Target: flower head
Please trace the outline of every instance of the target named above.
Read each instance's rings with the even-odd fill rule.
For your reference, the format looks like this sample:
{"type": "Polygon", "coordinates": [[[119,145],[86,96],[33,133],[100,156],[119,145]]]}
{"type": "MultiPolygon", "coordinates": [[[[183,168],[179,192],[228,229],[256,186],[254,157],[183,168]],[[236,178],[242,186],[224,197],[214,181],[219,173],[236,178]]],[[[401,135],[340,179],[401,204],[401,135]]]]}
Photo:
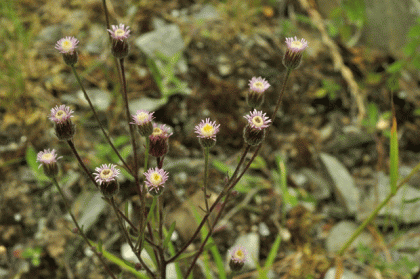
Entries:
{"type": "Polygon", "coordinates": [[[68,140],[72,139],[75,133],[75,126],[72,122],[71,119],[73,112],[69,107],[64,105],[61,105],[51,109],[51,110],[49,119],[55,123],[55,131],[57,136],[59,140],[68,140]]]}
{"type": "Polygon", "coordinates": [[[155,123],[153,123],[153,131],[151,135],[149,136],[150,142],[149,151],[152,156],[157,157],[162,157],[168,152],[169,148],[168,139],[172,134],[173,133],[170,133],[168,128],[164,124],[158,125],[155,123]]]}
{"type": "Polygon", "coordinates": [[[216,125],[216,121],[210,121],[210,118],[205,118],[207,119],[200,121],[202,122],[195,126],[195,132],[199,138],[200,143],[203,147],[208,148],[209,148],[215,145],[216,141],[216,135],[219,131],[220,124],[216,125]]]}
{"type": "Polygon", "coordinates": [[[64,54],[72,54],[75,50],[76,49],[79,42],[75,37],[68,37],[70,36],[63,38],[58,41],[57,42],[55,48],[56,49],[61,53],[64,54]]]}
{"type": "Polygon", "coordinates": [[[296,69],[300,64],[303,52],[307,47],[308,45],[307,41],[304,39],[298,40],[296,36],[293,38],[286,38],[287,49],[285,54],[283,58],[283,62],[284,66],[290,70],[296,69]]]}
{"type": "Polygon", "coordinates": [[[244,130],[244,138],[245,142],[252,146],[260,144],[263,140],[265,136],[266,129],[271,121],[267,116],[266,118],[266,113],[261,112],[263,111],[259,111],[255,110],[248,115],[244,116],[248,121],[248,123],[244,130]]]}
{"type": "Polygon", "coordinates": [[[153,132],[153,128],[152,121],[154,118],[153,116],[154,112],[150,112],[143,110],[139,110],[135,113],[137,114],[132,115],[133,120],[134,121],[129,124],[134,124],[138,126],[138,130],[141,135],[144,136],[150,136],[153,132]]]}
{"type": "Polygon", "coordinates": [[[128,55],[129,49],[129,45],[127,41],[127,40],[130,35],[130,31],[128,26],[124,26],[124,24],[120,24],[118,25],[112,25],[112,30],[108,28],[108,32],[110,33],[112,40],[112,53],[116,58],[120,59],[124,58],[128,55]]]}
{"type": "Polygon", "coordinates": [[[270,84],[264,78],[260,77],[253,77],[249,82],[249,84],[250,90],[258,93],[262,93],[270,87],[270,84]]]}
{"type": "Polygon", "coordinates": [[[167,181],[168,177],[168,172],[165,171],[156,167],[155,169],[151,168],[146,172],[143,174],[147,177],[145,182],[148,188],[149,193],[153,194],[151,195],[156,195],[160,194],[163,190],[164,184],[167,181]]]}
{"type": "Polygon", "coordinates": [[[130,32],[132,32],[128,29],[131,27],[127,26],[124,26],[124,24],[121,24],[117,25],[113,25],[111,26],[112,30],[110,29],[108,29],[108,31],[113,39],[122,41],[126,39],[130,36],[130,32]]]}
{"type": "Polygon", "coordinates": [[[271,121],[266,115],[266,113],[261,112],[263,111],[257,111],[255,108],[253,112],[252,113],[251,111],[249,115],[244,116],[248,121],[248,123],[252,129],[261,130],[266,128],[270,125],[268,125],[271,121]]]}
{"type": "Polygon", "coordinates": [[[69,120],[69,119],[74,116],[72,115],[74,111],[69,108],[70,107],[63,105],[59,105],[61,106],[56,106],[56,107],[51,109],[51,111],[49,119],[56,123],[56,124],[60,124],[65,122],[69,120]]]}
{"type": "Polygon", "coordinates": [[[104,164],[99,167],[95,168],[96,173],[94,173],[95,177],[95,181],[100,185],[104,183],[108,183],[112,181],[115,181],[117,176],[120,174],[120,170],[116,168],[116,165],[110,164],[104,164]]]}
{"type": "Polygon", "coordinates": [[[48,177],[55,177],[58,173],[58,169],[57,160],[61,158],[62,158],[62,156],[58,157],[57,156],[55,149],[49,150],[51,149],[45,149],[44,151],[40,151],[37,155],[37,160],[40,164],[39,167],[43,166],[44,172],[48,177]]]}
{"type": "Polygon", "coordinates": [[[230,251],[230,260],[229,264],[232,271],[239,271],[243,266],[246,260],[248,252],[247,254],[247,252],[243,246],[240,245],[235,247],[230,251]]]}
{"type": "Polygon", "coordinates": [[[294,38],[290,37],[291,38],[286,38],[286,43],[289,50],[296,53],[301,52],[307,48],[308,44],[306,40],[302,38],[300,41],[298,40],[296,36],[294,38]]]}
{"type": "Polygon", "coordinates": [[[99,167],[95,168],[96,173],[92,173],[97,176],[95,176],[95,181],[99,184],[99,188],[102,194],[106,197],[110,198],[117,194],[119,190],[119,184],[117,180],[116,179],[120,173],[120,170],[116,168],[116,165],[110,164],[104,164],[99,167]]]}

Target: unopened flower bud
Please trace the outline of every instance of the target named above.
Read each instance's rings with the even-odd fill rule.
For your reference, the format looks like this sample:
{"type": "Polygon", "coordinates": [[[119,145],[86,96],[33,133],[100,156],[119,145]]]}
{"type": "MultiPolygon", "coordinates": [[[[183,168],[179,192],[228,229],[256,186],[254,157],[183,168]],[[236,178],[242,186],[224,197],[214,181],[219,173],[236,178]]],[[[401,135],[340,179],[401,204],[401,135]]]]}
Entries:
{"type": "Polygon", "coordinates": [[[124,26],[124,24],[121,24],[117,25],[112,25],[112,30],[108,29],[108,31],[111,35],[112,41],[112,53],[116,58],[121,59],[127,56],[129,51],[128,37],[130,36],[130,31],[128,26],[124,26]]]}
{"type": "Polygon", "coordinates": [[[73,112],[69,107],[64,105],[59,105],[61,106],[56,106],[55,108],[51,109],[51,111],[49,119],[55,123],[55,128],[56,136],[57,136],[59,140],[67,141],[72,139],[75,133],[75,126],[72,122],[71,119],[73,112]]]}
{"type": "Polygon", "coordinates": [[[155,157],[162,157],[168,152],[169,148],[168,138],[173,134],[169,132],[168,128],[166,128],[164,124],[158,126],[157,124],[153,123],[153,132],[149,137],[150,141],[149,150],[149,154],[155,157]]]}
{"type": "Polygon", "coordinates": [[[271,120],[267,117],[265,112],[263,115],[262,111],[258,111],[254,109],[255,110],[248,115],[244,116],[248,121],[248,125],[244,129],[244,139],[246,143],[252,146],[258,145],[264,140],[265,134],[271,120]]]}
{"type": "Polygon", "coordinates": [[[283,63],[285,67],[291,70],[295,69],[300,65],[303,52],[306,48],[308,45],[307,41],[304,39],[298,40],[296,36],[294,37],[296,38],[286,38],[287,49],[283,59],[283,63]]]}
{"type": "Polygon", "coordinates": [[[104,164],[100,166],[102,167],[98,167],[95,169],[96,173],[94,173],[95,177],[95,181],[99,184],[99,188],[101,192],[105,197],[110,198],[117,194],[119,190],[119,184],[116,178],[117,178],[120,173],[120,170],[116,168],[116,165],[110,164],[108,165],[104,164]]]}
{"type": "Polygon", "coordinates": [[[40,164],[39,167],[43,167],[44,174],[49,177],[51,178],[55,178],[58,174],[59,169],[58,168],[57,160],[63,157],[59,156],[57,159],[57,155],[55,149],[49,150],[51,149],[45,149],[44,151],[40,151],[37,155],[37,160],[40,164]]]}

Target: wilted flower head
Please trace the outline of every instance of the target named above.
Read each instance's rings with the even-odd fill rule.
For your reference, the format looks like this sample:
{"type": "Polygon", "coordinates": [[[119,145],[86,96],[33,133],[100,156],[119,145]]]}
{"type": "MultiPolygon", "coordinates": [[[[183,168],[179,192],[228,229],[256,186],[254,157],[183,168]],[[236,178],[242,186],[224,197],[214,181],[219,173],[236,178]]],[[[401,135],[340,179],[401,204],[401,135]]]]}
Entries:
{"type": "Polygon", "coordinates": [[[134,124],[138,126],[138,130],[141,135],[144,136],[148,136],[152,134],[153,132],[153,128],[152,121],[154,118],[153,116],[154,112],[150,112],[143,110],[138,110],[132,117],[134,121],[129,124],[134,124]]]}
{"type": "Polygon", "coordinates": [[[58,41],[57,42],[55,47],[60,53],[67,54],[72,54],[75,50],[76,49],[79,42],[75,37],[72,37],[68,36],[64,38],[63,38],[58,41]]]}
{"type": "Polygon", "coordinates": [[[69,107],[64,105],[61,105],[51,109],[51,110],[49,119],[55,123],[55,128],[56,134],[60,141],[61,140],[69,140],[73,138],[75,131],[75,126],[72,122],[71,119],[73,112],[69,107]]]}
{"type": "Polygon", "coordinates": [[[116,165],[110,164],[104,164],[99,167],[95,168],[96,173],[92,173],[95,175],[95,180],[99,185],[99,187],[101,191],[104,196],[109,198],[113,196],[118,193],[119,189],[119,184],[117,180],[116,179],[120,173],[120,170],[116,168],[116,165]]]}
{"type": "Polygon", "coordinates": [[[150,142],[149,151],[152,156],[157,157],[161,157],[165,155],[168,151],[169,148],[168,139],[172,134],[173,133],[170,133],[168,128],[164,124],[158,125],[155,123],[153,123],[153,131],[151,135],[149,136],[150,142]]]}
{"type": "Polygon", "coordinates": [[[158,195],[163,191],[164,183],[167,181],[168,177],[168,172],[165,171],[156,167],[155,169],[151,168],[146,172],[143,174],[147,177],[145,182],[147,186],[149,193],[153,195],[158,195]]]}
{"type": "Polygon", "coordinates": [[[62,158],[62,156],[58,157],[57,156],[55,149],[49,150],[51,149],[45,149],[44,151],[40,151],[37,155],[37,162],[41,163],[40,164],[39,167],[43,166],[44,173],[49,177],[53,178],[53,177],[57,176],[58,172],[58,168],[57,161],[58,159],[62,158]]]}
{"type": "Polygon", "coordinates": [[[267,116],[266,118],[266,113],[261,112],[263,111],[259,111],[255,110],[248,115],[244,116],[248,121],[248,123],[244,130],[244,138],[245,142],[252,146],[260,144],[263,140],[265,136],[266,129],[271,121],[267,116]]]}
{"type": "Polygon", "coordinates": [[[202,122],[195,126],[195,132],[199,138],[200,143],[203,147],[208,148],[213,146],[216,142],[216,135],[219,131],[220,124],[216,125],[216,121],[210,121],[210,118],[205,118],[207,119],[200,121],[202,122]]]}
{"type": "Polygon", "coordinates": [[[304,39],[298,40],[296,36],[293,38],[286,38],[287,49],[283,59],[283,62],[284,66],[290,70],[297,68],[300,64],[302,56],[303,51],[307,48],[308,44],[306,40],[304,39]]]}
{"type": "Polygon", "coordinates": [[[249,82],[249,84],[250,90],[255,92],[262,93],[271,86],[270,85],[264,78],[260,77],[253,77],[249,82]]]}
{"type": "Polygon", "coordinates": [[[111,34],[111,36],[113,39],[122,41],[130,36],[130,32],[131,32],[129,29],[130,27],[123,24],[118,24],[120,25],[113,25],[111,26],[112,30],[110,29],[106,30],[111,34]]]}
{"type": "Polygon", "coordinates": [[[248,252],[247,254],[247,252],[243,246],[240,245],[235,247],[230,251],[230,260],[229,264],[232,271],[239,271],[243,266],[246,260],[248,252]]]}
{"type": "Polygon", "coordinates": [[[129,51],[129,45],[127,41],[127,39],[130,35],[130,31],[128,26],[124,26],[124,24],[121,24],[117,25],[112,25],[112,30],[108,29],[108,31],[111,35],[112,41],[112,53],[116,58],[121,59],[127,56],[129,51]]]}
{"type": "Polygon", "coordinates": [[[255,108],[253,112],[252,113],[251,111],[249,115],[244,116],[248,121],[248,123],[251,127],[253,129],[260,130],[264,129],[268,127],[271,121],[266,115],[266,113],[261,112],[263,111],[257,111],[255,108]]]}

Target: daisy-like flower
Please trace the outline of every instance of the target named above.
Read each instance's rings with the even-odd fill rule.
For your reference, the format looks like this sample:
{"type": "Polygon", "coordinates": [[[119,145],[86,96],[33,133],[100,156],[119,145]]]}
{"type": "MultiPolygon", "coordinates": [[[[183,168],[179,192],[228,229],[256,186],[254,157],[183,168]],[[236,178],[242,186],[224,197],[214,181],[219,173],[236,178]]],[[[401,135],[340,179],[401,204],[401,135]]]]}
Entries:
{"type": "Polygon", "coordinates": [[[285,67],[291,70],[295,69],[300,65],[303,52],[307,47],[308,45],[307,41],[304,39],[298,40],[296,36],[293,38],[286,38],[287,49],[283,59],[283,63],[285,67]]]}
{"type": "Polygon", "coordinates": [[[215,145],[216,141],[216,135],[219,131],[220,124],[216,125],[216,121],[210,121],[210,118],[205,118],[207,119],[200,121],[202,122],[195,126],[195,134],[196,132],[199,139],[200,144],[205,148],[209,148],[215,145]]]}
{"type": "Polygon", "coordinates": [[[169,148],[168,138],[173,134],[169,132],[169,130],[164,124],[160,125],[153,123],[153,131],[151,135],[149,137],[150,141],[149,152],[152,156],[157,157],[162,157],[168,152],[169,148]]]}
{"type": "Polygon", "coordinates": [[[69,140],[73,138],[75,131],[75,126],[72,122],[71,119],[73,112],[69,107],[64,105],[60,105],[53,108],[51,110],[50,114],[49,119],[55,123],[55,130],[56,134],[60,141],[61,140],[69,140]]]}
{"type": "Polygon", "coordinates": [[[244,130],[244,139],[248,144],[253,146],[260,144],[263,140],[265,136],[265,132],[269,125],[272,121],[262,111],[258,111],[254,109],[255,110],[248,115],[244,116],[248,121],[248,123],[244,130]]]}
{"type": "Polygon", "coordinates": [[[108,29],[109,34],[110,33],[112,40],[112,54],[117,58],[121,59],[127,56],[129,51],[129,45],[127,41],[127,40],[130,35],[130,33],[129,26],[125,26],[124,24],[120,24],[118,25],[112,25],[111,28],[113,29],[108,29]]]}
{"type": "Polygon", "coordinates": [[[253,77],[249,82],[249,86],[251,91],[256,91],[254,92],[262,93],[270,87],[270,84],[264,78],[260,77],[253,77]]]}
{"type": "Polygon", "coordinates": [[[55,48],[56,49],[61,53],[62,53],[63,57],[64,60],[67,65],[72,66],[77,63],[78,59],[78,55],[76,49],[79,42],[75,37],[70,37],[68,36],[57,41],[55,48]]]}
{"type": "Polygon", "coordinates": [[[126,39],[130,36],[130,32],[131,32],[129,29],[130,27],[123,24],[118,24],[120,25],[112,25],[111,28],[113,29],[108,29],[108,31],[113,39],[122,41],[126,39]]]}
{"type": "Polygon", "coordinates": [[[264,78],[260,77],[254,77],[249,81],[249,85],[250,91],[248,91],[248,92],[246,100],[248,105],[253,108],[256,108],[260,107],[264,100],[264,91],[268,89],[270,85],[264,78]]]}
{"type": "Polygon", "coordinates": [[[150,136],[153,132],[153,126],[152,121],[154,118],[153,113],[154,115],[154,112],[150,112],[143,110],[139,110],[135,113],[137,114],[132,115],[133,120],[134,121],[129,124],[134,124],[138,126],[138,130],[141,135],[144,136],[150,136]]]}
{"type": "Polygon", "coordinates": [[[61,158],[62,158],[62,156],[58,157],[57,156],[55,149],[49,150],[51,149],[45,149],[44,151],[40,151],[37,155],[37,162],[41,163],[40,164],[39,167],[43,166],[43,168],[45,175],[51,178],[52,178],[56,177],[58,173],[58,169],[57,160],[61,158]]]}
{"type": "Polygon", "coordinates": [[[168,172],[165,171],[156,167],[155,169],[151,168],[146,172],[144,174],[146,178],[145,182],[148,190],[150,194],[154,195],[158,195],[162,193],[164,186],[164,185],[168,178],[168,172]]]}
{"type": "Polygon", "coordinates": [[[230,251],[230,260],[229,265],[232,271],[236,271],[234,272],[241,270],[246,260],[248,252],[247,254],[247,252],[243,246],[240,245],[235,247],[230,251]]]}
{"type": "Polygon", "coordinates": [[[117,178],[120,173],[120,170],[116,168],[116,165],[110,164],[104,164],[99,167],[95,168],[96,173],[92,173],[95,175],[95,180],[99,185],[99,187],[101,191],[104,196],[109,198],[113,196],[118,193],[119,189],[119,184],[116,178],[117,178]]]}

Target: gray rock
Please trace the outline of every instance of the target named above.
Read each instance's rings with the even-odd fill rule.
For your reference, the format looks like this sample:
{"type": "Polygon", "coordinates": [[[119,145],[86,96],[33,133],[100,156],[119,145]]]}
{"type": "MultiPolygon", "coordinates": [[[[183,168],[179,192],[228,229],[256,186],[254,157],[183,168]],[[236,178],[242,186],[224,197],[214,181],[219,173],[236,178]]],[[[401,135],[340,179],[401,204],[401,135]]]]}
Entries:
{"type": "MultiPolygon", "coordinates": [[[[342,276],[338,279],[364,279],[365,277],[360,276],[350,271],[351,270],[344,269],[343,272],[342,276]]],[[[336,268],[334,267],[332,268],[330,268],[325,275],[324,279],[335,279],[336,268]]]]}
{"type": "Polygon", "coordinates": [[[96,223],[100,214],[102,213],[106,206],[106,204],[102,198],[102,195],[98,192],[86,192],[81,194],[73,205],[72,210],[76,216],[82,216],[78,220],[79,225],[83,228],[85,232],[89,231],[92,225],[96,223]]]}
{"type": "Polygon", "coordinates": [[[347,210],[349,214],[355,214],[359,206],[359,192],[355,185],[352,177],[346,168],[335,158],[325,153],[321,153],[320,157],[330,176],[332,180],[333,184],[333,189],[336,196],[339,201],[344,205],[347,210]]]}
{"type": "Polygon", "coordinates": [[[91,28],[89,28],[89,38],[84,48],[86,51],[92,54],[101,54],[108,45],[109,40],[108,35],[109,34],[105,28],[101,25],[97,24],[93,24],[91,28]]]}
{"type": "MultiPolygon", "coordinates": [[[[247,258],[244,265],[243,270],[251,270],[256,268],[255,259],[259,259],[260,247],[260,238],[258,234],[256,233],[248,233],[248,234],[240,236],[235,242],[235,243],[229,250],[229,251],[238,245],[240,245],[244,247],[248,253],[247,258]]],[[[230,256],[230,252],[228,252],[227,255],[227,262],[229,262],[230,256]]]]}
{"type": "MultiPolygon", "coordinates": [[[[378,212],[378,217],[384,217],[390,216],[399,220],[406,224],[415,223],[420,222],[420,190],[414,188],[409,185],[406,185],[400,189],[392,199],[378,212]]],[[[370,194],[366,196],[366,198],[362,200],[360,208],[357,215],[358,220],[365,220],[375,208],[379,202],[383,201],[390,192],[390,182],[389,177],[382,172],[378,172],[378,178],[377,193],[378,197],[376,199],[376,193],[375,189],[372,189],[370,194]]],[[[378,223],[382,221],[377,218],[378,223]]]]}
{"type": "Polygon", "coordinates": [[[131,100],[130,103],[130,110],[131,114],[135,114],[137,110],[141,110],[142,109],[150,112],[155,111],[159,108],[166,104],[167,100],[166,98],[159,99],[155,99],[146,97],[144,97],[140,99],[131,100]]]}
{"type": "Polygon", "coordinates": [[[199,12],[193,15],[194,19],[198,20],[199,22],[200,20],[207,21],[216,20],[220,19],[220,17],[219,13],[214,6],[213,6],[209,4],[205,4],[199,12]]]}
{"type": "MultiPolygon", "coordinates": [[[[109,106],[110,105],[112,96],[111,95],[108,91],[104,91],[100,89],[87,89],[86,92],[90,99],[95,109],[99,110],[106,111],[109,106]]],[[[77,91],[77,96],[79,99],[81,104],[87,107],[89,107],[89,105],[84,95],[82,90],[77,91]]]]}
{"type": "MultiPolygon", "coordinates": [[[[331,253],[337,252],[342,246],[356,230],[358,226],[356,223],[348,221],[341,221],[333,227],[330,231],[328,236],[326,240],[326,249],[331,253]]],[[[366,232],[362,232],[353,242],[350,246],[349,249],[355,248],[360,244],[368,245],[372,240],[372,236],[366,232]]]]}
{"type": "Polygon", "coordinates": [[[51,25],[42,29],[37,37],[37,39],[43,43],[50,44],[54,44],[50,47],[54,48],[53,47],[57,41],[63,37],[62,32],[62,27],[58,25],[51,25]]]}
{"type": "Polygon", "coordinates": [[[156,52],[159,52],[165,56],[170,58],[180,51],[184,50],[184,44],[179,27],[175,24],[169,24],[155,30],[142,35],[135,40],[135,45],[147,55],[151,58],[156,58],[156,52]]]}
{"type": "Polygon", "coordinates": [[[314,171],[310,169],[303,169],[301,174],[305,175],[308,181],[306,184],[315,199],[320,200],[328,199],[330,197],[331,193],[331,189],[332,187],[330,182],[325,179],[320,175],[314,171]]]}

